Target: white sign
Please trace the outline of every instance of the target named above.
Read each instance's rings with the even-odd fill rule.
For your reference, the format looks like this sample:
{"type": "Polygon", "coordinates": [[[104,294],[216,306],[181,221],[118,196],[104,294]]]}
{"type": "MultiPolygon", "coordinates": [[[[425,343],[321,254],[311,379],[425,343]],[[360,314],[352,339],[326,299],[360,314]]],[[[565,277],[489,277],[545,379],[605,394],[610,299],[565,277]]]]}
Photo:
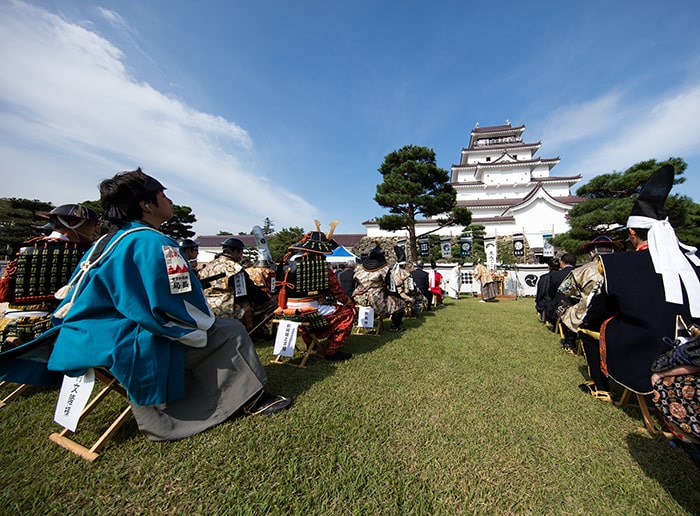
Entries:
{"type": "Polygon", "coordinates": [[[358,308],[358,327],[363,328],[374,328],[374,311],[372,307],[366,307],[362,306],[358,308]]]}
{"type": "Polygon", "coordinates": [[[443,258],[447,258],[451,257],[451,241],[448,239],[443,239],[445,240],[441,240],[441,248],[442,256],[443,258]]]}
{"type": "Polygon", "coordinates": [[[486,260],[486,267],[490,270],[496,270],[497,266],[497,246],[496,242],[494,238],[489,240],[485,239],[484,244],[485,248],[486,260]]]}
{"type": "Polygon", "coordinates": [[[242,297],[247,295],[247,291],[245,279],[245,275],[240,271],[239,273],[233,276],[234,287],[234,291],[235,297],[242,297]]]}
{"type": "Polygon", "coordinates": [[[552,236],[552,234],[544,234],[542,235],[543,241],[543,256],[554,256],[554,250],[553,246],[551,242],[552,236]]]}
{"type": "Polygon", "coordinates": [[[91,368],[86,371],[85,375],[78,377],[74,377],[64,376],[53,421],[75,433],[82,412],[87,403],[94,386],[94,369],[91,368]]]}
{"type": "Polygon", "coordinates": [[[294,355],[296,341],[298,328],[300,323],[292,321],[282,320],[279,324],[273,351],[273,355],[280,355],[286,357],[293,357],[294,355]]]}

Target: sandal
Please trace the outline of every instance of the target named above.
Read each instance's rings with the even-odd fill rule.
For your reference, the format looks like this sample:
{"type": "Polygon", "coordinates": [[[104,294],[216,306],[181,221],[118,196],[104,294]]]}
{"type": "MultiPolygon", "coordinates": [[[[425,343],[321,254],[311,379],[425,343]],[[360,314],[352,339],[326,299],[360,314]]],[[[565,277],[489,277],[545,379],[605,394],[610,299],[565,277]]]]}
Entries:
{"type": "Polygon", "coordinates": [[[587,394],[591,394],[591,392],[596,390],[595,383],[594,381],[586,381],[578,386],[583,392],[587,394]]]}
{"type": "Polygon", "coordinates": [[[587,381],[587,382],[580,384],[579,387],[584,393],[589,394],[594,397],[602,401],[609,403],[613,403],[614,401],[611,395],[608,391],[597,390],[593,381],[587,381]]]}
{"type": "Polygon", "coordinates": [[[614,403],[614,401],[611,395],[608,391],[597,390],[591,392],[591,395],[596,398],[604,402],[610,403],[614,403]]]}
{"type": "Polygon", "coordinates": [[[260,391],[242,410],[245,415],[267,415],[279,412],[290,407],[292,403],[292,399],[283,396],[270,394],[263,391],[260,391]]]}

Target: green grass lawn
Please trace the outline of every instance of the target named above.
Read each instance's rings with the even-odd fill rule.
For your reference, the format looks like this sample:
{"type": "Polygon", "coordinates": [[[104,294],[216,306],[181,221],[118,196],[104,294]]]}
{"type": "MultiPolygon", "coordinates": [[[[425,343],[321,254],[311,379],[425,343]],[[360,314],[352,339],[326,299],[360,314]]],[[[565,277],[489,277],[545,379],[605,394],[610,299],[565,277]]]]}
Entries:
{"type": "MultiPolygon", "coordinates": [[[[162,514],[457,514],[700,514],[700,471],[681,451],[672,449],[664,439],[650,437],[645,431],[637,408],[617,408],[582,393],[576,386],[587,378],[584,359],[561,351],[557,337],[537,321],[532,299],[504,299],[486,304],[470,298],[446,301],[447,307],[406,322],[407,332],[352,336],[344,349],[356,354],[353,360],[333,364],[313,355],[306,370],[270,364],[272,342],[255,343],[269,376],[268,390],[294,396],[294,407],[279,415],[230,421],[194,437],[173,443],[151,443],[141,436],[131,418],[92,464],[49,442],[48,435],[60,428],[52,421],[57,391],[32,388],[0,411],[2,488],[0,498],[3,514],[162,514]]],[[[88,419],[77,435],[86,434],[96,425],[88,419]]]]}

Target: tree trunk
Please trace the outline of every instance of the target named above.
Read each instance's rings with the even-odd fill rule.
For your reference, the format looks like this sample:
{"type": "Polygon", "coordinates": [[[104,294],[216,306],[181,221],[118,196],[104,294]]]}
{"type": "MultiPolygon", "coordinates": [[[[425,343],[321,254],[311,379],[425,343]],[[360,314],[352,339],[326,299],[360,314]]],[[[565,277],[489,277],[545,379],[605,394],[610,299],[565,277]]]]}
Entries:
{"type": "Polygon", "coordinates": [[[418,257],[417,248],[417,242],[415,230],[415,226],[411,225],[412,226],[407,227],[408,235],[408,243],[406,251],[407,256],[407,260],[411,263],[415,263],[418,257]]]}

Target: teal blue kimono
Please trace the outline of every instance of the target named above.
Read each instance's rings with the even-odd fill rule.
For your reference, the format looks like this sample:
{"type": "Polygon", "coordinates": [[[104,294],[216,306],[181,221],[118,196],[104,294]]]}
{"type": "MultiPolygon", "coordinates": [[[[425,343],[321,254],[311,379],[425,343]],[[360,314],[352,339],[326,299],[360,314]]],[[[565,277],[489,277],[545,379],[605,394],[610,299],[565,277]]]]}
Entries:
{"type": "MultiPolygon", "coordinates": [[[[54,312],[53,324],[61,328],[48,363],[48,369],[74,376],[82,375],[89,367],[106,367],[126,389],[131,400],[138,405],[154,405],[176,400],[185,396],[185,351],[187,346],[201,348],[207,344],[207,331],[214,322],[200,285],[181,252],[176,241],[141,222],[128,222],[117,232],[93,266],[80,278],[80,266],[71,280],[73,289],[54,312]],[[61,319],[61,312],[68,311],[61,319]]],[[[81,267],[91,262],[92,249],[84,256],[81,267]]]]}

